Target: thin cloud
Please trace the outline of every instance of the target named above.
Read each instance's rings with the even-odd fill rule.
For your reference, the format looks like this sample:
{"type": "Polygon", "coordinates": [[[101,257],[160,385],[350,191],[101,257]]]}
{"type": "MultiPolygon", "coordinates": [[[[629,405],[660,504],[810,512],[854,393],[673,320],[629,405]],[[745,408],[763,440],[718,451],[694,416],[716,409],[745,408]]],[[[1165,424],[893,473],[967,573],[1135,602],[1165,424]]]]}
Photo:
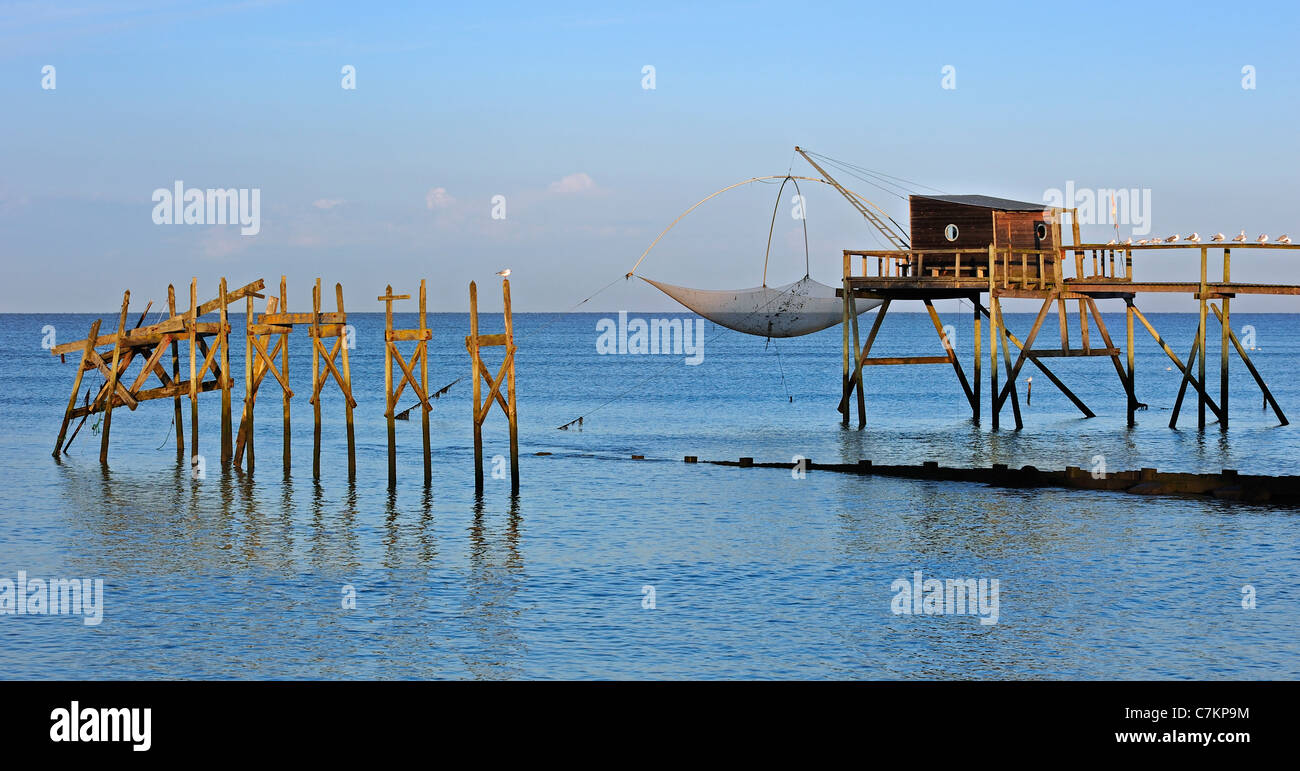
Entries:
{"type": "Polygon", "coordinates": [[[596,183],[588,174],[581,172],[566,176],[559,180],[550,184],[548,189],[553,193],[568,194],[590,192],[596,189],[596,183]]]}
{"type": "Polygon", "coordinates": [[[447,208],[455,203],[455,198],[450,195],[444,187],[437,187],[429,190],[426,194],[426,208],[431,211],[437,209],[442,209],[447,208]]]}

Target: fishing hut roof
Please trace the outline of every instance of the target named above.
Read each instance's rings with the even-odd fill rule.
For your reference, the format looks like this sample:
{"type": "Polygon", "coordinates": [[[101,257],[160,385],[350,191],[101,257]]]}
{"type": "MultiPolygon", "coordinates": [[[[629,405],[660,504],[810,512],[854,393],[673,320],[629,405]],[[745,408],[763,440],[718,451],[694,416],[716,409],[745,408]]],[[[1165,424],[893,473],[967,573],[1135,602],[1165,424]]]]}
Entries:
{"type": "Polygon", "coordinates": [[[1047,206],[1043,203],[1033,203],[982,195],[913,195],[912,198],[918,198],[1006,211],[1043,211],[1047,206]]]}

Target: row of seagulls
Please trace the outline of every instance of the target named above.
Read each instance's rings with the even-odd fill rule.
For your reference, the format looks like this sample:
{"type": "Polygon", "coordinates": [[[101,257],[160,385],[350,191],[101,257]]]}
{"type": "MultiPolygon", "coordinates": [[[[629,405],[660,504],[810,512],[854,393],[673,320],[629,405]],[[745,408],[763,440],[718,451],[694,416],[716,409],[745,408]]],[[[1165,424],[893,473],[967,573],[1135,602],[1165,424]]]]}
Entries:
{"type": "MultiPolygon", "coordinates": [[[[1184,239],[1181,235],[1175,234],[1162,239],[1158,237],[1136,241],[1136,245],[1157,245],[1163,243],[1175,243],[1181,240],[1195,244],[1202,241],[1198,232],[1193,232],[1184,239]]],[[[1241,230],[1238,235],[1232,238],[1232,242],[1245,243],[1248,239],[1245,230],[1241,230]]],[[[1276,239],[1276,243],[1286,245],[1292,244],[1292,239],[1285,234],[1276,239]]],[[[1225,237],[1221,231],[1210,236],[1210,241],[1216,243],[1224,241],[1225,237]]],[[[1269,234],[1261,234],[1254,240],[1261,245],[1269,242],[1270,238],[1269,234]]],[[[1134,245],[1133,239],[1129,238],[1123,243],[1127,245],[1134,245]]],[[[1111,240],[1108,245],[1116,245],[1117,241],[1111,240]]]]}

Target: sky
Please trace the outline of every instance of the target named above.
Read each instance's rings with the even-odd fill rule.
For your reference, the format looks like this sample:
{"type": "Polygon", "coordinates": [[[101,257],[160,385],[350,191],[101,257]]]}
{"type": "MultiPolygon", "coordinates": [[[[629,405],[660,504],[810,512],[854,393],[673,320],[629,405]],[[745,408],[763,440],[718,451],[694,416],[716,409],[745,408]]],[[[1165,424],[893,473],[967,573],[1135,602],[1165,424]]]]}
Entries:
{"type": "MultiPolygon", "coordinates": [[[[0,4],[0,312],[116,311],[126,288],[139,300],[165,301],[167,284],[199,279],[201,296],[213,296],[222,275],[232,286],[289,276],[290,309],[305,310],[314,277],[343,284],[352,311],[376,310],[385,286],[410,293],[427,278],[430,311],[465,311],[468,281],[491,286],[496,271],[510,267],[514,308],[521,311],[680,311],[673,301],[638,281],[618,281],[677,215],[718,188],[758,175],[816,174],[792,152],[795,145],[949,193],[977,193],[1038,202],[1053,188],[1150,190],[1152,234],[1289,233],[1299,240],[1300,11],[1294,2],[1018,4],[980,3],[497,3],[73,2],[0,4]],[[183,187],[259,190],[260,231],[243,236],[238,225],[155,223],[154,191],[183,187]]],[[[778,187],[753,183],[715,198],[685,218],[649,254],[638,273],[672,283],[714,289],[758,286],[778,187]]],[[[804,188],[812,278],[837,284],[842,249],[878,247],[872,229],[834,190],[809,183],[804,188]]],[[[787,283],[804,275],[803,233],[786,189],[775,221],[768,284],[787,283]]],[[[1234,253],[1234,279],[1300,283],[1300,255],[1261,251],[1234,253]]],[[[1137,278],[1196,278],[1194,253],[1138,258],[1137,278]]],[[[841,179],[906,224],[907,204],[897,191],[841,179]]],[[[1234,302],[1234,310],[1300,311],[1293,297],[1234,302]]],[[[1192,310],[1191,297],[1145,300],[1150,310],[1192,310]]],[[[1088,225],[1084,238],[1104,241],[1115,235],[1111,226],[1088,225]]],[[[499,298],[487,291],[483,308],[499,308],[499,298]]]]}

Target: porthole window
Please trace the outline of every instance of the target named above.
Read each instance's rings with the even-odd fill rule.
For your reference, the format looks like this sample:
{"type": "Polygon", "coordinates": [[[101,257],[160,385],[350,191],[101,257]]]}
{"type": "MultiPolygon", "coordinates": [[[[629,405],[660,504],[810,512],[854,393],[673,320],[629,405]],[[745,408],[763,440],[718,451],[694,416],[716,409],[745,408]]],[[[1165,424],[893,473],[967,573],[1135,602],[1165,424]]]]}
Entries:
{"type": "Polygon", "coordinates": [[[959,235],[959,230],[957,225],[953,224],[949,224],[945,227],[944,234],[946,239],[951,242],[956,241],[959,235]]]}
{"type": "Polygon", "coordinates": [[[1041,222],[1036,225],[1035,233],[1037,238],[1041,241],[1045,241],[1048,236],[1047,224],[1041,222]]]}

